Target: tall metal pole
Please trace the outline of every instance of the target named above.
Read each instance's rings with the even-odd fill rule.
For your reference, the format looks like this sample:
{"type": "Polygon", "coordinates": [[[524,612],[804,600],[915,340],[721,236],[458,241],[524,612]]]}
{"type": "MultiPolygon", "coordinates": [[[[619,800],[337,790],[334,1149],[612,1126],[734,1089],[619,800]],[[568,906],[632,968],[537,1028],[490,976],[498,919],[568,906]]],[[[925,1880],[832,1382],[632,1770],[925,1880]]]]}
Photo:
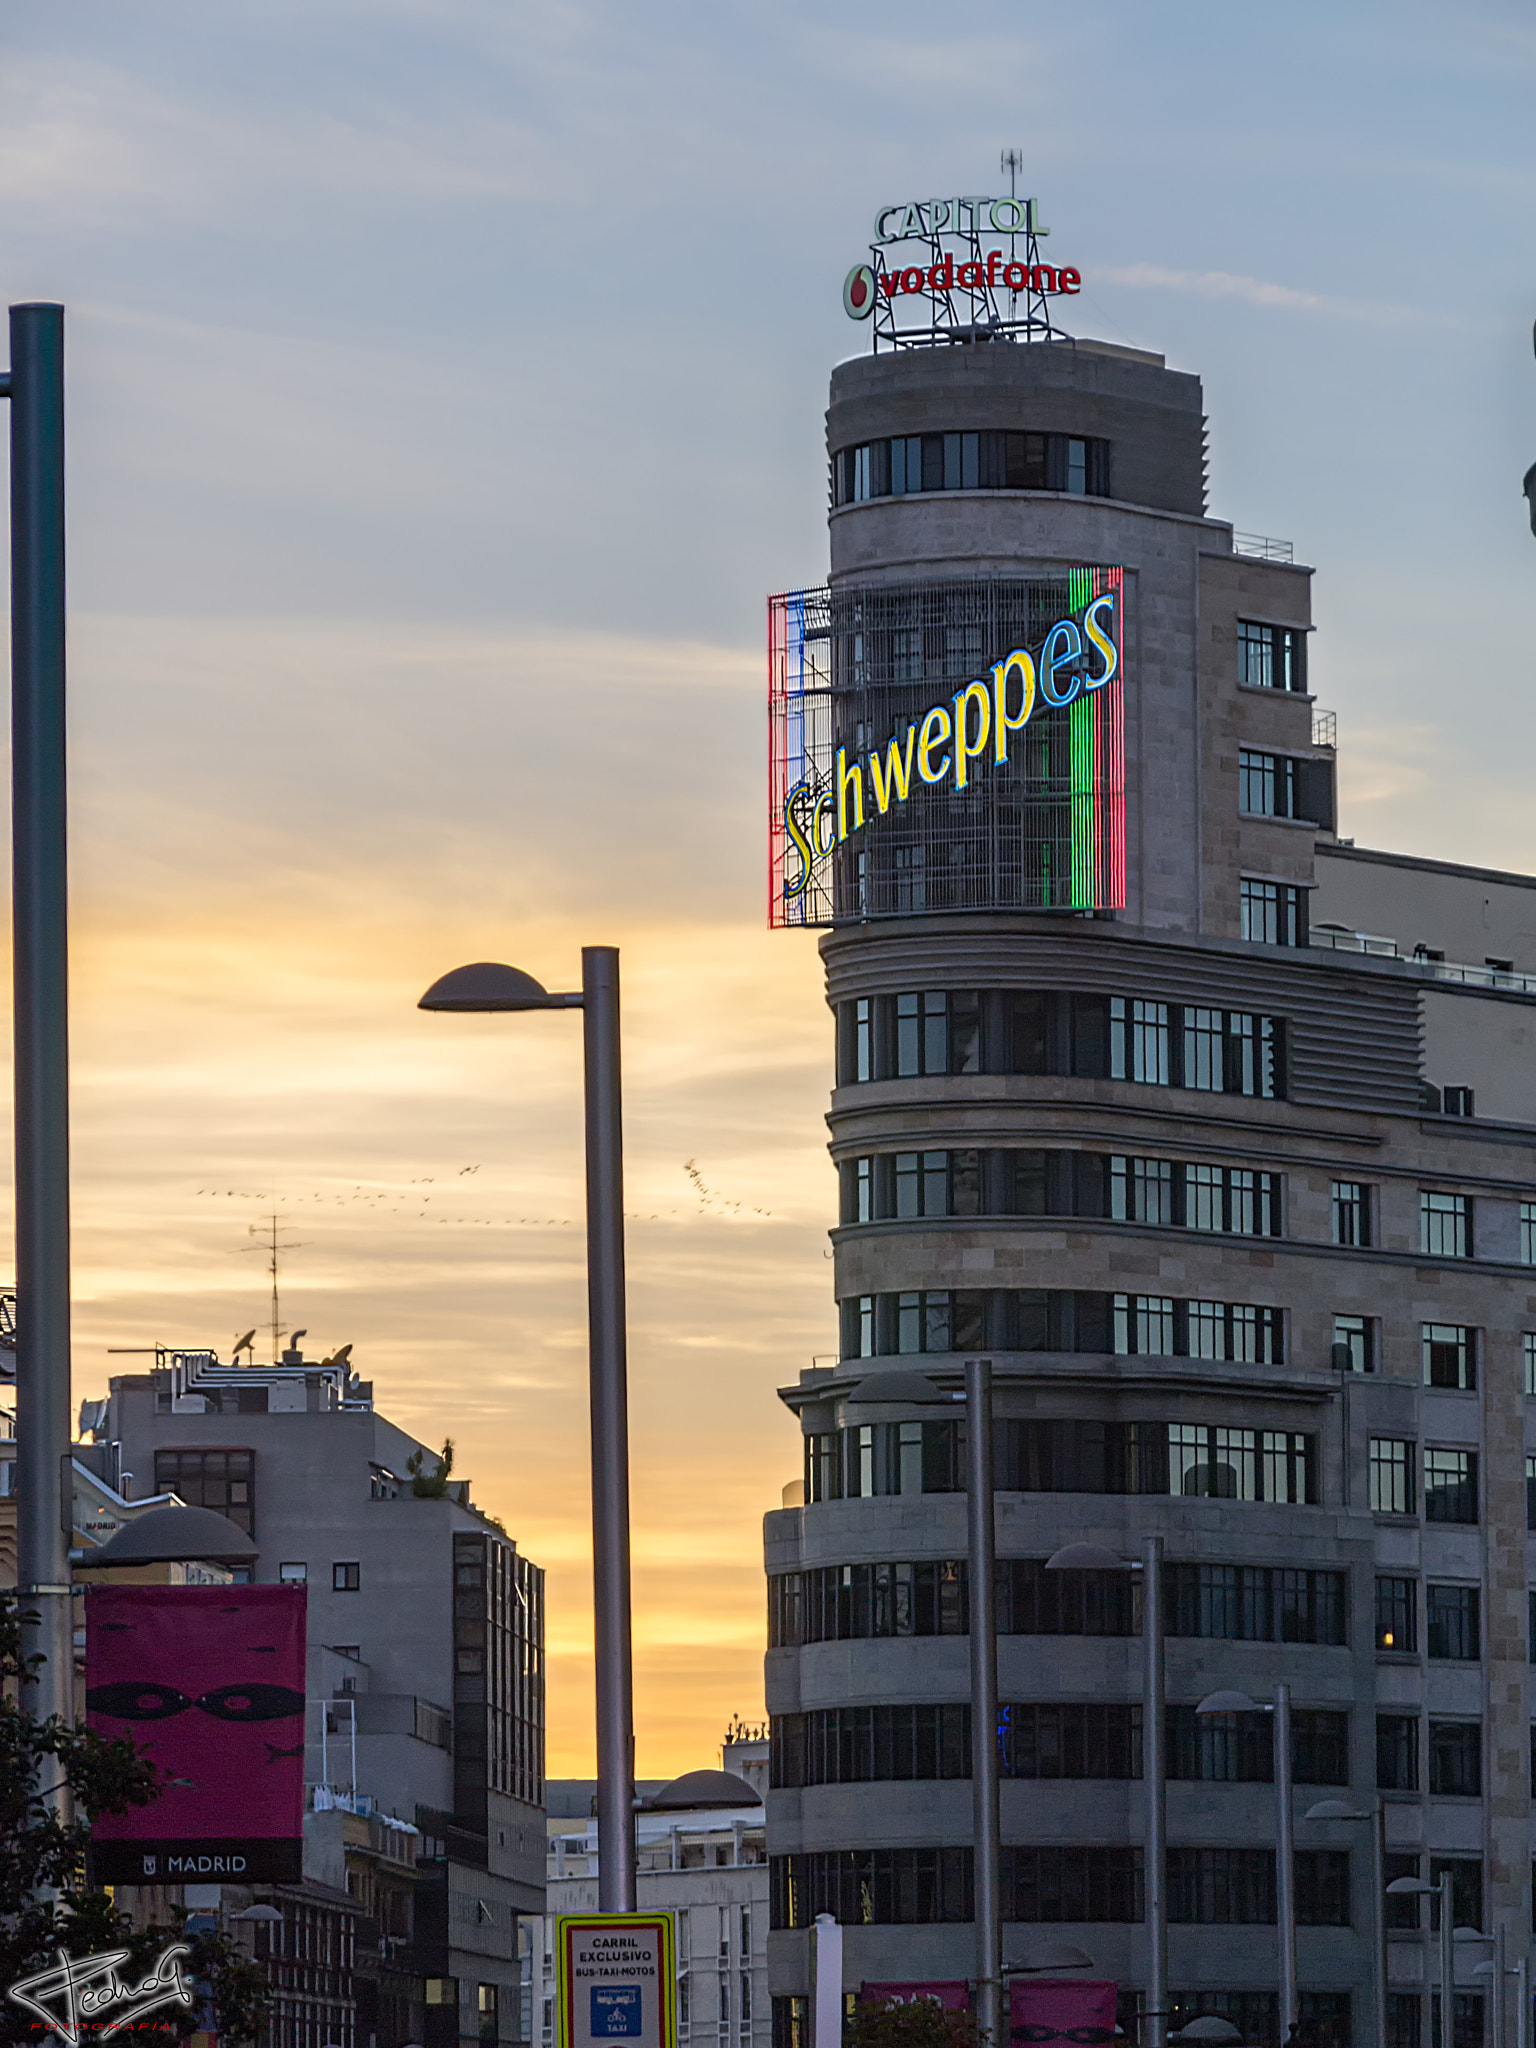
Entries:
{"type": "Polygon", "coordinates": [[[1527,1956],[1525,1952],[1525,1936],[1521,1935],[1521,1952],[1516,1958],[1512,1971],[1515,1980],[1518,2003],[1515,2032],[1515,2048],[1528,2048],[1530,2008],[1527,1983],[1527,1956]]]}
{"type": "Polygon", "coordinates": [[[1143,1768],[1147,1799],[1144,1854],[1145,1918],[1148,1958],[1147,1967],[1148,2021],[1145,2036],[1147,2048],[1166,2048],[1169,2013],[1168,1935],[1166,1876],[1166,1763],[1164,1651],[1164,1622],[1161,1580],[1164,1538],[1155,1535],[1144,1538],[1142,1570],[1143,1696],[1143,1768]]]}
{"type": "Polygon", "coordinates": [[[1374,1912],[1373,1991],[1375,2009],[1374,2040],[1377,2048],[1387,2048],[1388,1950],[1387,1907],[1385,1868],[1386,1848],[1386,1805],[1378,1791],[1371,1823],[1374,1912]]]}
{"type": "Polygon", "coordinates": [[[1276,1683],[1273,1716],[1274,1775],[1276,1794],[1276,1877],[1279,1950],[1279,2015],[1281,2048],[1288,2048],[1297,2018],[1297,1974],[1290,1696],[1287,1682],[1276,1683]]]}
{"type": "Polygon", "coordinates": [[[11,307],[12,720],[18,1501],[18,1585],[23,1609],[40,1617],[25,1633],[24,1652],[44,1657],[33,1703],[36,1712],[74,1718],[69,1542],[65,1524],[64,1464],[69,1455],[71,1389],[68,1124],[63,307],[51,303],[11,307]]]}
{"type": "Polygon", "coordinates": [[[636,1904],[629,1488],[618,949],[587,946],[582,950],[594,1575],[594,1631],[598,1789],[599,1911],[633,1912],[636,1904]]]}
{"type": "Polygon", "coordinates": [[[1507,2033],[1507,1971],[1505,1927],[1503,1921],[1496,1921],[1494,1929],[1494,1965],[1493,1976],[1494,1992],[1492,2016],[1492,2041],[1495,2048],[1509,2048],[1507,2033]]]}
{"type": "Polygon", "coordinates": [[[999,1796],[995,1514],[993,1480],[992,1366],[989,1359],[966,1360],[967,1448],[972,1772],[974,1828],[974,1896],[976,1939],[977,2027],[981,2048],[1002,2048],[1001,1861],[999,1796]]]}
{"type": "Polygon", "coordinates": [[[1439,2038],[1440,2048],[1454,2048],[1454,1917],[1452,1897],[1452,1872],[1444,1870],[1439,1883],[1439,1910],[1440,1916],[1439,1939],[1441,1992],[1439,2038]]]}

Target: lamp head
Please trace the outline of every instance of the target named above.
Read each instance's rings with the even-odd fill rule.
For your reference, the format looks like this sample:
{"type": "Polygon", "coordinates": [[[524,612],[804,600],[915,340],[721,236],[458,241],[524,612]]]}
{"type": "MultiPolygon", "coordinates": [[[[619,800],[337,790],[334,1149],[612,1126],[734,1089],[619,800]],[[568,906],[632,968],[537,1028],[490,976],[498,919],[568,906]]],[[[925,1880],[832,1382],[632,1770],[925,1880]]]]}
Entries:
{"type": "Polygon", "coordinates": [[[1243,1691],[1227,1689],[1216,1691],[1208,1695],[1197,1704],[1195,1711],[1198,1716],[1228,1715],[1264,1711],[1262,1705],[1243,1691]]]}
{"type": "Polygon", "coordinates": [[[418,1007],[425,1010],[472,1012],[515,1011],[567,1006],[567,998],[553,996],[530,975],[503,963],[478,962],[455,969],[435,982],[420,999],[418,1007]]]}
{"type": "Polygon", "coordinates": [[[1098,1572],[1125,1572],[1133,1568],[1130,1562],[1103,1545],[1081,1542],[1062,1546],[1046,1560],[1045,1570],[1078,1570],[1098,1572]]]}
{"type": "Polygon", "coordinates": [[[1438,1892],[1439,1886],[1415,1877],[1406,1876],[1389,1881],[1385,1889],[1389,1895],[1416,1895],[1433,1894],[1438,1892]]]}
{"type": "Polygon", "coordinates": [[[1351,1806],[1347,1802],[1337,1799],[1324,1799],[1309,1807],[1303,1817],[1308,1820],[1334,1820],[1363,1821],[1372,1817],[1369,1813],[1351,1806]]]}

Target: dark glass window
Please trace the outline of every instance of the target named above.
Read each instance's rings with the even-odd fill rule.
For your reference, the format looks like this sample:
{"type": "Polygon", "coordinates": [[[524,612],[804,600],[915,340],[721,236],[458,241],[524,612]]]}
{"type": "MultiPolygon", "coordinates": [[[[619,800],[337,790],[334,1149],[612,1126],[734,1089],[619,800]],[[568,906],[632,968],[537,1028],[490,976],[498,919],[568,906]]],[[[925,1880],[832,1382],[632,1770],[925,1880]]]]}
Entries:
{"type": "Polygon", "coordinates": [[[1472,1255],[1471,1202],[1468,1196],[1442,1191],[1425,1189],[1420,1192],[1421,1214],[1421,1252],[1428,1256],[1467,1258],[1472,1255]]]}
{"type": "Polygon", "coordinates": [[[1142,1775],[1141,1706],[1117,1703],[1005,1703],[999,1710],[998,1738],[1003,1776],[1026,1780],[1089,1779],[1128,1780],[1142,1775]]]}
{"type": "Polygon", "coordinates": [[[1246,686],[1300,692],[1306,691],[1306,635],[1302,629],[1242,620],[1237,624],[1239,681],[1246,686]]]}
{"type": "Polygon", "coordinates": [[[1431,1720],[1428,1727],[1429,1791],[1434,1795],[1472,1797],[1481,1797],[1481,1725],[1476,1722],[1431,1720]]]}
{"type": "Polygon", "coordinates": [[[187,1505],[211,1508],[232,1521],[248,1535],[254,1537],[254,1453],[248,1449],[175,1449],[157,1449],[154,1454],[154,1492],[174,1491],[187,1505]]]}
{"type": "Polygon", "coordinates": [[[1296,763],[1292,757],[1242,748],[1239,754],[1239,807],[1245,813],[1290,819],[1296,817],[1296,763]]]}
{"type": "Polygon", "coordinates": [[[1046,1570],[1042,1559],[1007,1559],[999,1560],[997,1602],[999,1635],[1130,1636],[1140,1627],[1136,1584],[1129,1574],[1046,1570]]]}
{"type": "Polygon", "coordinates": [[[1476,1661],[1480,1656],[1480,1602],[1478,1589],[1474,1587],[1430,1583],[1426,1589],[1426,1646],[1429,1657],[1459,1661],[1476,1661]]]}
{"type": "Polygon", "coordinates": [[[1244,940],[1278,946],[1301,947],[1307,945],[1307,890],[1296,885],[1244,876],[1240,889],[1241,935],[1244,940]]]}
{"type": "Polygon", "coordinates": [[[1349,1247],[1365,1247],[1371,1244],[1369,1187],[1362,1183],[1334,1180],[1331,1185],[1333,1243],[1349,1247]]]}
{"type": "Polygon", "coordinates": [[[1133,1847],[1044,1846],[1040,1847],[1004,1847],[1002,1859],[1002,1919],[1041,1924],[1134,1924],[1144,1917],[1141,1849],[1133,1847]]]}
{"type": "Polygon", "coordinates": [[[1378,1576],[1375,1583],[1375,1616],[1376,1644],[1378,1651],[1397,1653],[1417,1652],[1417,1581],[1411,1577],[1378,1576]]]}
{"type": "Polygon", "coordinates": [[[1477,1385],[1472,1331],[1466,1326],[1433,1323],[1421,1325],[1424,1385],[1432,1387],[1459,1390],[1472,1390],[1477,1385]]]}
{"type": "Polygon", "coordinates": [[[1335,1315],[1333,1330],[1334,1364],[1336,1368],[1364,1374],[1373,1372],[1375,1368],[1373,1326],[1370,1319],[1359,1316],[1335,1315]]]}
{"type": "Polygon", "coordinates": [[[1373,1437],[1369,1441],[1370,1506],[1373,1512],[1406,1515],[1415,1512],[1414,1461],[1415,1446],[1411,1441],[1373,1437]]]}
{"type": "Polygon", "coordinates": [[[354,1591],[360,1589],[360,1563],[355,1561],[333,1563],[332,1572],[332,1586],[334,1591],[354,1591]]]}
{"type": "Polygon", "coordinates": [[[1273,1567],[1199,1564],[1179,1562],[1164,1566],[1165,1625],[1170,1635],[1238,1640],[1333,1644],[1345,1643],[1346,1606],[1344,1573],[1273,1567]]]}
{"type": "MultiPolygon", "coordinates": [[[[1173,1848],[1168,1851],[1169,1919],[1176,1924],[1216,1925],[1273,1924],[1276,1914],[1274,1859],[1271,1848],[1173,1848]]],[[[1296,1914],[1301,1925],[1349,1925],[1348,1851],[1300,1851],[1296,1855],[1296,1914]]]]}
{"type": "Polygon", "coordinates": [[[830,1850],[769,1858],[771,1927],[776,1931],[811,1926],[820,1913],[828,1913],[845,1926],[960,1923],[973,1919],[971,1848],[957,1847],[830,1850]]]}
{"type": "Polygon", "coordinates": [[[1110,491],[1111,444],[1104,439],[1051,433],[1026,433],[963,429],[954,432],[886,438],[837,450],[830,459],[833,507],[889,496],[941,490],[1032,490],[1107,497],[1110,491]]]}
{"type": "Polygon", "coordinates": [[[774,1717],[770,1721],[770,1784],[775,1789],[848,1783],[921,1781],[966,1778],[970,1776],[969,1707],[958,1703],[835,1708],[774,1717]]]}
{"type": "Polygon", "coordinates": [[[921,1561],[821,1567],[770,1577],[769,1647],[780,1648],[829,1641],[913,1636],[964,1635],[969,1627],[964,1562],[921,1561]]]}
{"type": "Polygon", "coordinates": [[[1478,1519],[1478,1455],[1473,1450],[1426,1448],[1423,1452],[1424,1517],[1431,1522],[1474,1524],[1478,1519]]]}
{"type": "Polygon", "coordinates": [[[1419,1790],[1419,1722],[1416,1714],[1377,1714],[1376,1721],[1377,1784],[1379,1789],[1408,1792],[1419,1790]]]}
{"type": "MultiPolygon", "coordinates": [[[[1201,1717],[1189,1704],[1168,1707],[1168,1776],[1173,1781],[1274,1782],[1273,1718],[1262,1713],[1201,1717]]],[[[1349,1783],[1348,1714],[1342,1711],[1297,1709],[1292,1716],[1292,1753],[1294,1782],[1310,1785],[1345,1785],[1349,1783]]]]}

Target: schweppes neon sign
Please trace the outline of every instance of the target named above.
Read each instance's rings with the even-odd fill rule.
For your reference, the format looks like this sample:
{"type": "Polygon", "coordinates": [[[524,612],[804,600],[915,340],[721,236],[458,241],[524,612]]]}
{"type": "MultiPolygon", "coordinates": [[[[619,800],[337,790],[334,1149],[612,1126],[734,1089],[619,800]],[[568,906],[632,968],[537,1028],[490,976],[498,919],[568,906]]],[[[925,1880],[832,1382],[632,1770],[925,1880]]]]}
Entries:
{"type": "MultiPolygon", "coordinates": [[[[787,793],[782,812],[782,832],[795,853],[784,861],[783,896],[790,903],[808,888],[818,865],[876,820],[896,812],[926,790],[963,796],[986,784],[988,770],[1007,767],[1012,746],[1033,720],[1080,705],[1086,711],[1120,675],[1119,589],[1118,585],[1093,597],[1074,615],[1057,619],[1036,649],[1016,648],[992,665],[986,677],[971,680],[862,756],[839,744],[832,765],[831,789],[803,778],[787,793]]],[[[1076,840],[1078,794],[1094,799],[1100,753],[1097,717],[1070,719],[1072,837],[1076,840]],[[1077,756],[1085,744],[1091,756],[1082,774],[1077,756]]],[[[1119,687],[1110,692],[1118,714],[1119,687]]]]}

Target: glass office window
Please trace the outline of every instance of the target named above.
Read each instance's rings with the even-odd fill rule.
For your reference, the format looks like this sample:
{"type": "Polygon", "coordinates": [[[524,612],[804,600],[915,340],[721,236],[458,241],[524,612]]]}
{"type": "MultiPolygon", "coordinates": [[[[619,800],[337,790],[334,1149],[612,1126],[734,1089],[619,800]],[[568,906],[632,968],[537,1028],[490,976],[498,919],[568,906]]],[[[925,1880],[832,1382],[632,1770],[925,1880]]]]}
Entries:
{"type": "Polygon", "coordinates": [[[1423,1484],[1426,1521],[1449,1523],[1475,1523],[1478,1518],[1478,1461],[1476,1452],[1461,1448],[1431,1448],[1423,1451],[1423,1484]]]}
{"type": "Polygon", "coordinates": [[[1369,1445],[1370,1504],[1373,1512],[1407,1515],[1415,1511],[1414,1474],[1414,1444],[1407,1440],[1372,1437],[1369,1445]]]}
{"type": "Polygon", "coordinates": [[[1348,1247],[1364,1247],[1371,1244],[1369,1190],[1365,1184],[1349,1181],[1334,1180],[1331,1185],[1333,1243],[1348,1247]]]}
{"type": "Polygon", "coordinates": [[[1424,1189],[1420,1191],[1421,1213],[1421,1251],[1428,1256],[1466,1258],[1471,1255],[1471,1205],[1468,1196],[1441,1191],[1424,1189]]]}
{"type": "Polygon", "coordinates": [[[1455,1390],[1472,1390],[1476,1385],[1472,1333],[1466,1326],[1425,1323],[1421,1328],[1424,1385],[1436,1388],[1455,1390]]]}

